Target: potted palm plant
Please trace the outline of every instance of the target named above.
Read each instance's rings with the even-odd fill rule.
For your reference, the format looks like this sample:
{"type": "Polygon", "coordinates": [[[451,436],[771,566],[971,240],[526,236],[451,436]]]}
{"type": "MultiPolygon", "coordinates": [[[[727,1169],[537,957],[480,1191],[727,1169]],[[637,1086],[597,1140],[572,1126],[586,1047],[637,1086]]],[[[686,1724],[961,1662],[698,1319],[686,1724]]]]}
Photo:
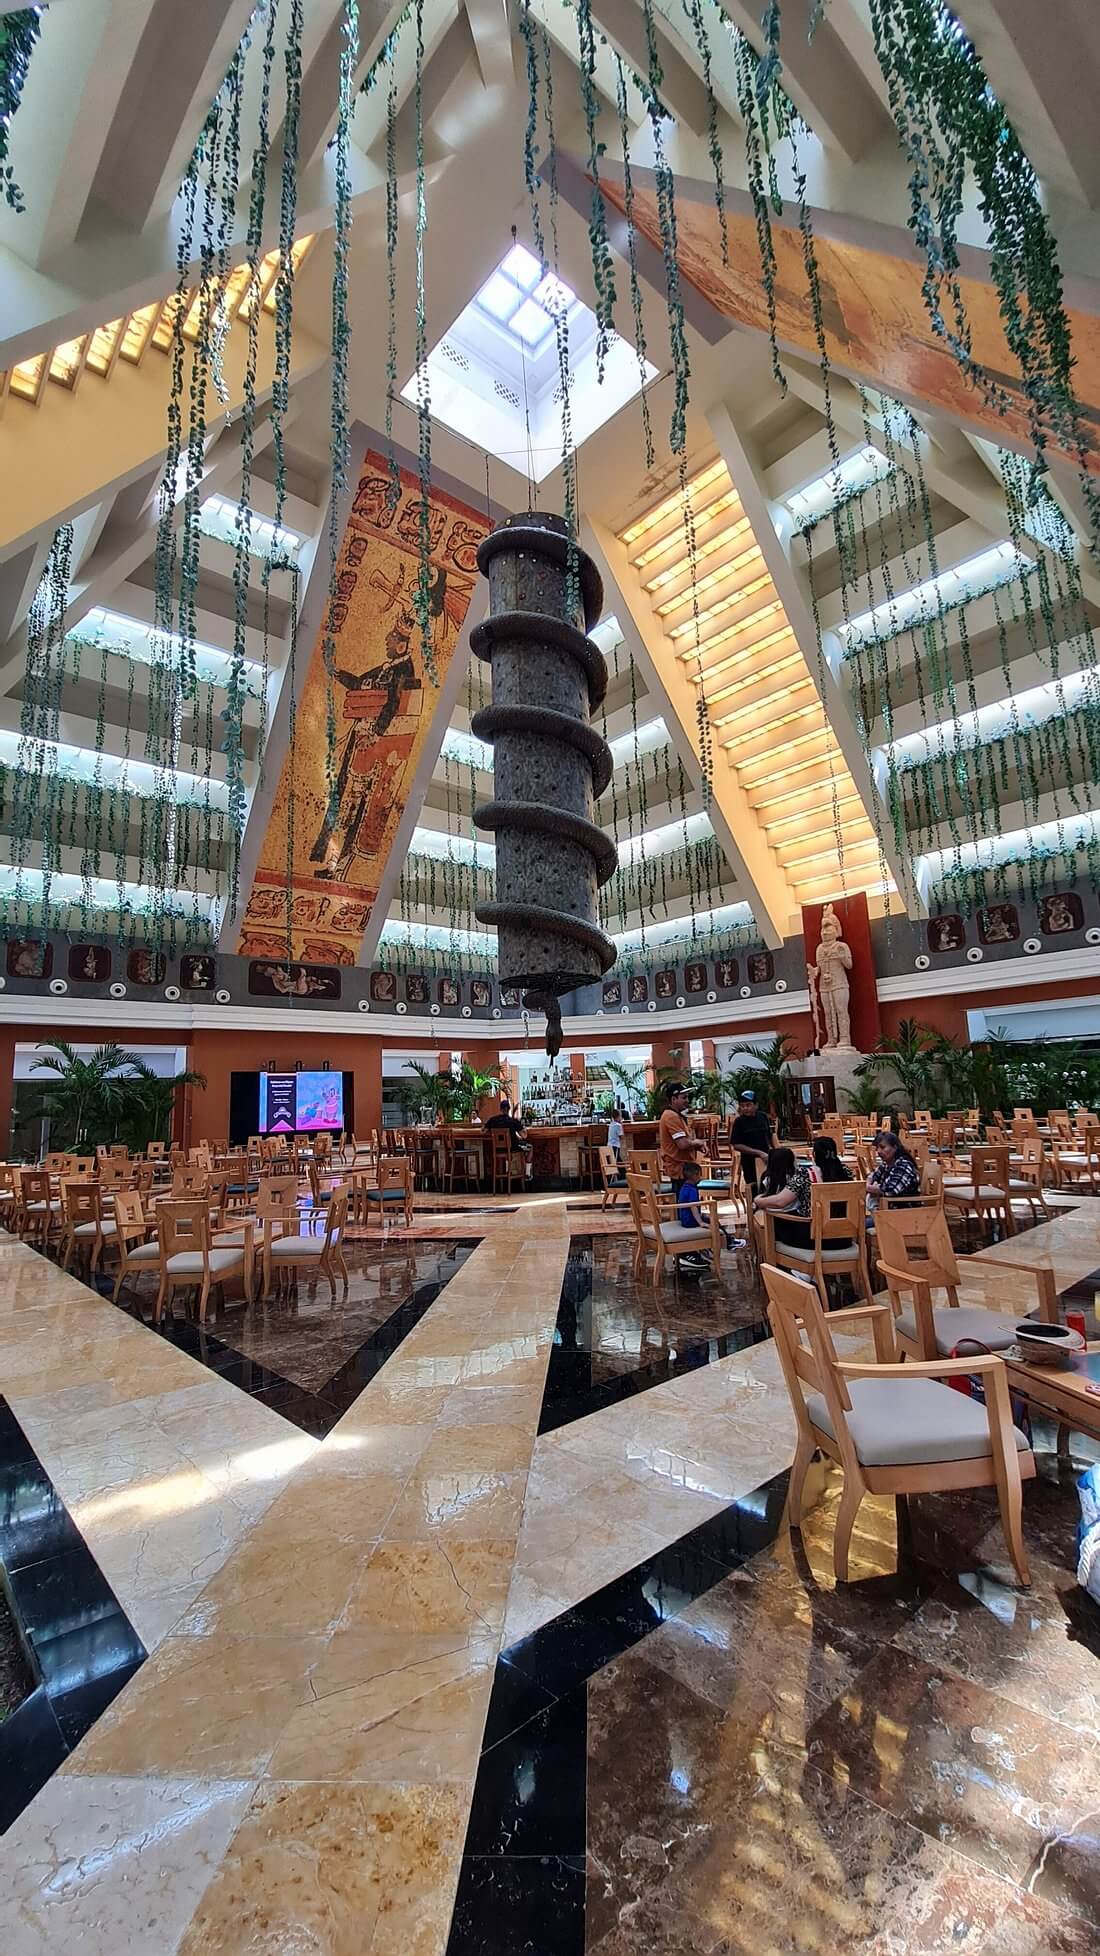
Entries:
{"type": "Polygon", "coordinates": [[[42,1057],[34,1060],[31,1071],[52,1076],[41,1088],[40,1110],[49,1120],[51,1145],[91,1153],[98,1143],[115,1141],[127,1104],[127,1095],[140,1063],[136,1055],[116,1044],[99,1045],[89,1056],[80,1055],[68,1041],[45,1041],[36,1048],[42,1057]]]}

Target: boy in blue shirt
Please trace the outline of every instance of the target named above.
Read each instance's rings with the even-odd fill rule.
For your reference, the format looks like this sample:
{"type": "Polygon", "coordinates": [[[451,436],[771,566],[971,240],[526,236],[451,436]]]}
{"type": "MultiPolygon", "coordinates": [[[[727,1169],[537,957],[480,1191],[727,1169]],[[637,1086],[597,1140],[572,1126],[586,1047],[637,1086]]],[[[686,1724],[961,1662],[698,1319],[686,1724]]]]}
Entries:
{"type": "MultiPolygon", "coordinates": [[[[704,1229],[708,1226],[702,1214],[698,1182],[700,1170],[696,1162],[692,1161],[685,1164],[684,1174],[677,1193],[677,1220],[682,1227],[692,1229],[704,1229]]],[[[710,1269],[711,1263],[710,1253],[701,1248],[697,1251],[687,1251],[678,1256],[677,1261],[680,1268],[697,1272],[710,1269]]]]}

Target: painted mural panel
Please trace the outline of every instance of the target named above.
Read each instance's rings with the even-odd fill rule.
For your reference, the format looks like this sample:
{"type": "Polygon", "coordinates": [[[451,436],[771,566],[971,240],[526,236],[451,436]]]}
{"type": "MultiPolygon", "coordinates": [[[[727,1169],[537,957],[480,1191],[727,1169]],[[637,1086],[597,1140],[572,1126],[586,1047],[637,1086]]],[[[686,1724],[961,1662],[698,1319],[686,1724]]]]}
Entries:
{"type": "MultiPolygon", "coordinates": [[[[293,861],[291,881],[290,952],[293,957],[329,964],[354,964],[433,717],[436,693],[424,669],[420,628],[413,609],[417,584],[420,495],[417,477],[402,469],[397,505],[390,507],[386,458],[372,451],[365,458],[340,554],[334,638],[338,727],[336,758],[339,805],[334,819],[329,819],[325,792],[326,688],[322,634],[314,645],[297,715],[296,752],[287,755],[237,947],[243,956],[287,957],[287,848],[293,774],[293,861]]],[[[477,575],[476,548],[490,526],[483,515],[435,488],[430,497],[431,604],[434,659],[440,682],[446,673],[465,619],[477,575]]]]}
{"type": "MultiPolygon", "coordinates": [[[[921,292],[922,268],[912,259],[818,234],[815,239],[827,351],[832,362],[883,390],[927,405],[984,428],[1000,443],[1008,433],[1030,448],[1024,390],[1002,329],[994,285],[972,277],[959,280],[972,329],[973,354],[1010,398],[1003,418],[967,378],[944,342],[933,333],[921,292]]],[[[768,319],[754,220],[731,205],[727,208],[729,263],[723,265],[719,218],[713,203],[678,184],[676,209],[679,269],[715,309],[739,324],[767,333],[768,319]]],[[[776,255],[776,326],[780,345],[818,359],[798,224],[782,224],[772,217],[772,232],[776,255]]],[[[1100,318],[1067,307],[1073,339],[1076,390],[1094,439],[1090,465],[1100,472],[1100,448],[1095,445],[1100,419],[1100,318]]],[[[634,179],[634,222],[659,252],[661,240],[654,192],[634,179]]],[[[624,204],[621,185],[604,181],[605,194],[621,209],[624,204]]]]}

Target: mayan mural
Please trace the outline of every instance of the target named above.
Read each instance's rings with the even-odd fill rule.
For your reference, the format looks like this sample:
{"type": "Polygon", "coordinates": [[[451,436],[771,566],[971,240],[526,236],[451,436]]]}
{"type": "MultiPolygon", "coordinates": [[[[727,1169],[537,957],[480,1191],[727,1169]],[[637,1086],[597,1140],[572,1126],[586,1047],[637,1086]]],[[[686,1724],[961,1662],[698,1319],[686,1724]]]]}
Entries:
{"type": "MultiPolygon", "coordinates": [[[[290,956],[329,965],[355,963],[397,827],[430,729],[437,693],[424,669],[421,631],[415,612],[418,565],[420,492],[416,476],[401,470],[399,499],[393,506],[386,458],[367,452],[341,550],[334,624],[338,729],[336,756],[338,807],[330,817],[325,791],[326,687],[322,634],[317,635],[299,705],[294,755],[287,754],[237,948],[243,956],[286,958],[288,825],[292,823],[290,956]]],[[[476,578],[476,548],[490,525],[476,511],[435,488],[430,499],[432,645],[438,682],[446,673],[463,626],[476,578]]]]}

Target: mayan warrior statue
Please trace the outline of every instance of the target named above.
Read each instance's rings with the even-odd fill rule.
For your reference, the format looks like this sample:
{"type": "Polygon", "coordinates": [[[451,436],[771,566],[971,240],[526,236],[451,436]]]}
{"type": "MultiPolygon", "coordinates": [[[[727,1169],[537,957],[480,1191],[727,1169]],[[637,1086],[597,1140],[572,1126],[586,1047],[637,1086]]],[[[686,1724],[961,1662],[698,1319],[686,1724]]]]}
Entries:
{"type": "Polygon", "coordinates": [[[851,1040],[849,972],[852,968],[852,952],[843,938],[840,922],[835,915],[832,904],[826,904],[822,915],[820,939],[815,958],[817,985],[825,1028],[824,1051],[854,1051],[851,1040]]]}

